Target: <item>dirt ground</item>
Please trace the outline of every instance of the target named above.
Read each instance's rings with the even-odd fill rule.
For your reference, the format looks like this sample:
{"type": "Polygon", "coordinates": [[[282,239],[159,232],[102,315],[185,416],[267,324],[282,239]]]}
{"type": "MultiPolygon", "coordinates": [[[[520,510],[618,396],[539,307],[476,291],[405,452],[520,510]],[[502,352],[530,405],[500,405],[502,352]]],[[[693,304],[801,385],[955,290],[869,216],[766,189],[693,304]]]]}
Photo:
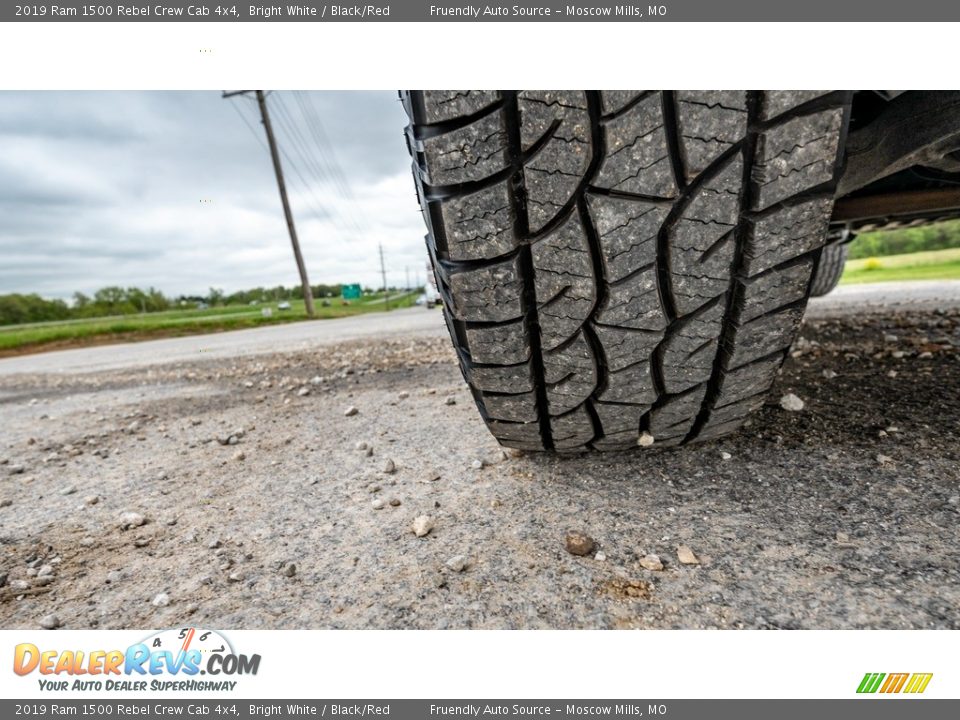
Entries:
{"type": "Polygon", "coordinates": [[[672,450],[564,457],[505,453],[486,432],[455,364],[448,340],[438,337],[353,341],[315,351],[82,374],[12,375],[0,381],[0,627],[159,628],[186,623],[225,628],[960,628],[960,312],[952,311],[820,319],[808,323],[766,405],[744,431],[723,440],[672,450]],[[573,529],[591,536],[597,547],[583,558],[567,552],[564,535],[573,529]],[[784,411],[778,401],[793,392],[806,403],[800,412],[784,411]],[[430,517],[431,532],[419,538],[410,528],[418,516],[430,517]],[[676,549],[687,545],[700,564],[682,564],[676,549]],[[659,555],[663,570],[649,570],[640,563],[649,554],[659,555]]]}

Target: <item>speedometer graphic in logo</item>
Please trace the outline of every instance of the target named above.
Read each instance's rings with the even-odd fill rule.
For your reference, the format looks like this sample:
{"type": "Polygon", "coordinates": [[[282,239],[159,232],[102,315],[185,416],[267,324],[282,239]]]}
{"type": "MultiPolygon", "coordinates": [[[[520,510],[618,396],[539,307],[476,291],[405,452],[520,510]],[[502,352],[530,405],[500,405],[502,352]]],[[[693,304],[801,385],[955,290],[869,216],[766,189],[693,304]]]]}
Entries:
{"type": "Polygon", "coordinates": [[[203,657],[208,657],[213,654],[235,654],[232,645],[223,635],[216,631],[200,627],[186,627],[162,631],[147,638],[143,641],[153,652],[160,651],[170,651],[174,656],[191,651],[199,651],[203,657]]]}

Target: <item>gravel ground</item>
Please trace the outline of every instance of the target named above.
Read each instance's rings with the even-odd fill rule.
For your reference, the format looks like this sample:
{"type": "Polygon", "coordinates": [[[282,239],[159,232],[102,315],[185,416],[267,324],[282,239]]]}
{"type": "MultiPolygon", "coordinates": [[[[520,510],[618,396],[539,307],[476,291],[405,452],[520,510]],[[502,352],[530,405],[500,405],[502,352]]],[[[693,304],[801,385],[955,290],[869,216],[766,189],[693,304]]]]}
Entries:
{"type": "Polygon", "coordinates": [[[190,362],[95,373],[9,375],[0,379],[0,627],[155,628],[190,623],[227,628],[960,628],[960,311],[811,319],[766,404],[747,428],[731,438],[675,450],[561,457],[504,453],[483,428],[444,337],[361,339],[304,352],[190,362]]]}

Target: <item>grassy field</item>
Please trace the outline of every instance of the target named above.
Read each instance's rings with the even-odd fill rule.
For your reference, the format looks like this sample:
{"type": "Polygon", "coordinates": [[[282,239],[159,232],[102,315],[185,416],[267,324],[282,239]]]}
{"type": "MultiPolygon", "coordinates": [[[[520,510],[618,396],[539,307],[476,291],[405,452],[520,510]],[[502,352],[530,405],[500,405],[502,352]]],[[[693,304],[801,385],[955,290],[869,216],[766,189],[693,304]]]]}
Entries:
{"type": "MultiPolygon", "coordinates": [[[[0,356],[58,348],[215,332],[306,320],[305,306],[303,300],[291,300],[291,310],[277,310],[277,303],[266,303],[256,306],[240,305],[198,309],[184,309],[152,313],[14,325],[0,326],[0,356]],[[263,308],[271,308],[272,317],[263,317],[263,308]]],[[[319,320],[373,312],[382,312],[385,308],[384,298],[381,292],[343,306],[339,298],[331,299],[329,308],[322,306],[320,298],[316,302],[316,316],[319,320]]],[[[414,292],[390,297],[390,309],[412,306],[418,294],[414,292]]]]}
{"type": "Polygon", "coordinates": [[[851,284],[906,280],[960,279],[960,248],[948,249],[852,260],[848,260],[840,284],[851,284]]]}

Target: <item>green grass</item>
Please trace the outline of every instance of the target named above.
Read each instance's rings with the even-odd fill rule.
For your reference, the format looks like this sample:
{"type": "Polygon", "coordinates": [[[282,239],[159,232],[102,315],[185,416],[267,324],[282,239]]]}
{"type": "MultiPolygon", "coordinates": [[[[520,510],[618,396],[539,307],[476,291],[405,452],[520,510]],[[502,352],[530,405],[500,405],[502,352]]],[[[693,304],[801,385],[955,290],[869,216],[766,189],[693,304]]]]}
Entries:
{"type": "Polygon", "coordinates": [[[840,284],[857,284],[893,281],[916,280],[960,279],[960,248],[948,249],[852,260],[847,261],[840,284]]]}
{"type": "MultiPolygon", "coordinates": [[[[307,320],[304,302],[300,300],[290,300],[291,310],[278,311],[276,302],[264,303],[257,306],[239,305],[198,309],[191,308],[152,313],[14,325],[0,326],[0,354],[9,354],[59,346],[73,346],[115,341],[128,341],[160,337],[192,335],[307,320]],[[262,316],[262,308],[271,308],[272,316],[268,318],[262,316]]],[[[316,319],[328,319],[384,311],[383,293],[353,301],[348,305],[342,305],[339,298],[331,298],[329,308],[322,305],[323,299],[316,299],[316,319]]],[[[390,309],[412,306],[419,293],[413,292],[390,297],[390,309]]]]}

